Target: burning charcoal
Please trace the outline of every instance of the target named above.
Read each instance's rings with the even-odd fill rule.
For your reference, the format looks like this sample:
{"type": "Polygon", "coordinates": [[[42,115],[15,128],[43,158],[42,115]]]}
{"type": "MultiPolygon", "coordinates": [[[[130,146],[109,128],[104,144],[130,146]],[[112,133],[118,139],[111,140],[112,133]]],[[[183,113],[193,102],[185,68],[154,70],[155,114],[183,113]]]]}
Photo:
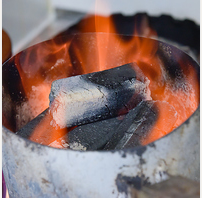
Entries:
{"type": "Polygon", "coordinates": [[[83,75],[81,75],[55,81],[52,84],[51,92],[49,97],[50,101],[50,112],[53,117],[51,124],[56,127],[62,128],[85,124],[118,116],[118,115],[127,113],[131,109],[135,107],[139,102],[143,100],[150,99],[150,91],[148,87],[148,83],[145,83],[144,79],[135,72],[135,68],[138,66],[134,63],[131,63],[112,69],[94,73],[83,75]]]}
{"type": "Polygon", "coordinates": [[[35,118],[29,122],[23,127],[18,131],[17,130],[16,134],[21,136],[25,138],[29,138],[36,127],[41,121],[44,117],[48,111],[48,109],[47,109],[44,111],[35,118]]]}
{"type": "Polygon", "coordinates": [[[139,103],[137,107],[129,111],[129,112],[125,117],[125,118],[116,130],[109,142],[108,142],[104,148],[104,150],[121,149],[125,148],[132,147],[139,145],[140,138],[148,132],[157,119],[158,114],[157,116],[156,110],[154,106],[155,101],[141,101],[143,102],[139,103]]]}
{"type": "Polygon", "coordinates": [[[139,144],[140,137],[145,133],[139,130],[144,127],[146,133],[156,120],[156,115],[155,111],[152,107],[154,103],[153,101],[142,101],[138,106],[131,110],[129,112],[127,115],[100,121],[84,125],[77,127],[68,133],[69,145],[70,149],[77,150],[99,150],[104,148],[105,150],[116,149],[121,149],[127,146],[131,147],[139,144]],[[127,144],[131,138],[135,134],[139,135],[139,139],[137,136],[136,142],[133,142],[128,145],[127,144]],[[138,133],[141,132],[141,134],[138,133]]]}
{"type": "Polygon", "coordinates": [[[112,136],[115,132],[119,125],[122,121],[119,117],[114,117],[116,118],[111,118],[109,119],[83,125],[77,127],[68,133],[69,147],[74,150],[95,150],[102,149],[106,143],[110,140],[112,136]]]}
{"type": "Polygon", "coordinates": [[[35,118],[29,122],[22,128],[18,131],[17,130],[16,134],[35,142],[46,145],[54,146],[58,148],[66,148],[69,146],[67,145],[66,144],[66,137],[68,132],[72,130],[72,128],[57,129],[53,127],[50,123],[52,119],[52,117],[49,112],[49,109],[46,109],[45,111],[40,114],[35,118]]]}

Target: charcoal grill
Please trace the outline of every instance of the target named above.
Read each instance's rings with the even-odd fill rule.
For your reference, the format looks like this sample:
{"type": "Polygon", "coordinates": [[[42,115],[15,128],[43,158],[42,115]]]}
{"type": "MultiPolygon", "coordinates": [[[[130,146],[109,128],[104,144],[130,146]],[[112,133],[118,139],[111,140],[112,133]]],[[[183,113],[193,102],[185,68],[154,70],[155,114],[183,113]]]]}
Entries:
{"type": "MultiPolygon", "coordinates": [[[[3,161],[3,170],[10,197],[118,197],[123,197],[127,196],[127,190],[126,185],[133,179],[135,187],[139,188],[146,184],[153,184],[159,182],[168,178],[172,175],[181,175],[197,181],[199,180],[199,171],[200,167],[199,162],[199,107],[184,123],[169,134],[149,145],[120,150],[100,151],[89,151],[85,152],[81,151],[65,150],[50,147],[36,143],[16,135],[14,132],[18,130],[40,112],[35,112],[35,116],[29,112],[29,107],[25,114],[23,107],[28,106],[28,100],[23,92],[22,83],[23,79],[19,76],[19,70],[24,67],[23,63],[28,52],[40,47],[49,50],[48,46],[53,41],[48,41],[34,46],[18,54],[12,58],[3,65],[3,131],[2,129],[3,139],[2,153],[3,161]],[[14,61],[18,60],[17,65],[14,61]]],[[[166,67],[172,67],[174,71],[180,59],[184,61],[185,67],[189,67],[193,68],[197,76],[196,80],[199,84],[199,66],[193,59],[183,52],[176,48],[168,44],[156,40],[158,47],[157,54],[160,59],[163,53],[166,67]]],[[[68,36],[56,38],[56,43],[60,44],[62,38],[66,41],[71,40],[75,35],[68,36]]],[[[90,38],[94,33],[88,33],[84,34],[77,34],[76,37],[83,37],[90,38]]],[[[44,57],[43,61],[51,62],[51,48],[48,56],[44,57]]],[[[34,58],[31,57],[33,63],[39,67],[43,67],[42,62],[33,62],[34,58]]],[[[72,73],[77,74],[78,70],[76,68],[72,73]]],[[[102,36],[107,36],[103,32],[102,36]]],[[[122,65],[120,61],[117,65],[122,65]]]]}

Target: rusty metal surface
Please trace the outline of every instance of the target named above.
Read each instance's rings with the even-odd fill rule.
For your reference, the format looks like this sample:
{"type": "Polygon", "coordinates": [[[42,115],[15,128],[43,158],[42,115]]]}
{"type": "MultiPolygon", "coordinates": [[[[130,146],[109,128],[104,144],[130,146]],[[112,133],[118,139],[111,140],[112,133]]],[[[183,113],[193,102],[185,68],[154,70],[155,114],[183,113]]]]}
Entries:
{"type": "Polygon", "coordinates": [[[199,198],[200,196],[200,183],[198,182],[193,181],[183,177],[177,176],[173,177],[171,177],[171,178],[165,181],[161,182],[157,184],[152,185],[143,187],[141,190],[138,190],[132,187],[132,183],[131,186],[129,188],[131,198],[152,198],[150,197],[161,198],[199,198]]]}

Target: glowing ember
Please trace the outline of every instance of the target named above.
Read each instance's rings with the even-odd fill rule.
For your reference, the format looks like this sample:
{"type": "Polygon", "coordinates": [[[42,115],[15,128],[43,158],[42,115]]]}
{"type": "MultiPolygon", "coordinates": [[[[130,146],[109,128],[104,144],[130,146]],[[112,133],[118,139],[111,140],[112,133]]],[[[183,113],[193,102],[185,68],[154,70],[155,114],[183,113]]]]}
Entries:
{"type": "MultiPolygon", "coordinates": [[[[23,87],[29,102],[29,110],[32,114],[32,118],[35,117],[49,106],[48,96],[50,92],[51,84],[54,80],[74,75],[83,74],[99,71],[112,68],[132,62],[136,62],[143,75],[147,77],[151,94],[152,100],[157,101],[158,113],[158,119],[147,135],[143,137],[141,143],[144,145],[154,141],[167,134],[180,125],[195,111],[199,104],[199,85],[197,80],[197,73],[184,59],[183,61],[168,49],[160,49],[158,41],[137,36],[133,36],[127,37],[123,35],[110,34],[117,31],[113,24],[111,17],[94,16],[85,27],[84,32],[96,32],[94,33],[84,34],[69,36],[69,39],[62,38],[56,42],[53,41],[44,43],[35,47],[28,49],[23,55],[15,57],[15,63],[21,76],[23,87]],[[164,61],[165,54],[159,54],[159,50],[165,51],[167,57],[173,57],[179,60],[176,70],[168,67],[166,61],[164,61]],[[108,32],[106,33],[98,33],[100,32],[108,32]]],[[[65,135],[68,131],[67,129],[57,130],[53,128],[48,130],[51,120],[51,115],[44,117],[29,139],[33,141],[55,147],[63,148],[65,143],[65,135]]],[[[149,28],[144,20],[140,30],[133,30],[136,34],[148,37],[155,36],[154,31],[149,28]]]]}

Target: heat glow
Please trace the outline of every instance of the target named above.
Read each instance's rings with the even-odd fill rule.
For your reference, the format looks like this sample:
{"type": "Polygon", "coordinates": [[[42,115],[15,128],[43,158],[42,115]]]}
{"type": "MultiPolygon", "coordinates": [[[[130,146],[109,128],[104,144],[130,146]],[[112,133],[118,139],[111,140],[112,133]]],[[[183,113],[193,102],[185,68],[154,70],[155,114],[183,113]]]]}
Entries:
{"type": "MultiPolygon", "coordinates": [[[[52,41],[27,50],[23,60],[20,60],[22,67],[18,68],[26,95],[30,104],[30,110],[34,118],[49,106],[49,95],[52,81],[62,78],[74,75],[83,74],[104,70],[119,66],[127,63],[136,62],[143,74],[149,79],[150,83],[149,87],[151,91],[151,96],[154,101],[158,101],[157,105],[159,114],[158,119],[147,135],[142,137],[141,144],[145,145],[158,139],[167,134],[180,125],[196,110],[199,104],[199,85],[195,80],[197,76],[196,72],[191,68],[185,68],[183,61],[179,60],[179,64],[182,72],[180,76],[173,80],[166,72],[162,62],[156,54],[158,47],[158,42],[150,39],[145,39],[138,36],[149,37],[157,37],[156,33],[148,26],[146,21],[142,21],[142,25],[134,30],[134,36],[127,40],[123,36],[118,34],[115,26],[111,17],[107,17],[95,15],[88,22],[80,32],[93,32],[96,34],[83,34],[79,38],[72,36],[68,40],[63,39],[59,42],[52,41]],[[31,94],[37,92],[37,97],[31,94]]],[[[62,143],[65,139],[66,130],[57,130],[53,128],[47,131],[51,118],[47,116],[42,120],[41,125],[37,126],[30,139],[37,142],[59,148],[63,148],[62,143]]],[[[16,57],[16,66],[20,63],[16,57]]]]}

